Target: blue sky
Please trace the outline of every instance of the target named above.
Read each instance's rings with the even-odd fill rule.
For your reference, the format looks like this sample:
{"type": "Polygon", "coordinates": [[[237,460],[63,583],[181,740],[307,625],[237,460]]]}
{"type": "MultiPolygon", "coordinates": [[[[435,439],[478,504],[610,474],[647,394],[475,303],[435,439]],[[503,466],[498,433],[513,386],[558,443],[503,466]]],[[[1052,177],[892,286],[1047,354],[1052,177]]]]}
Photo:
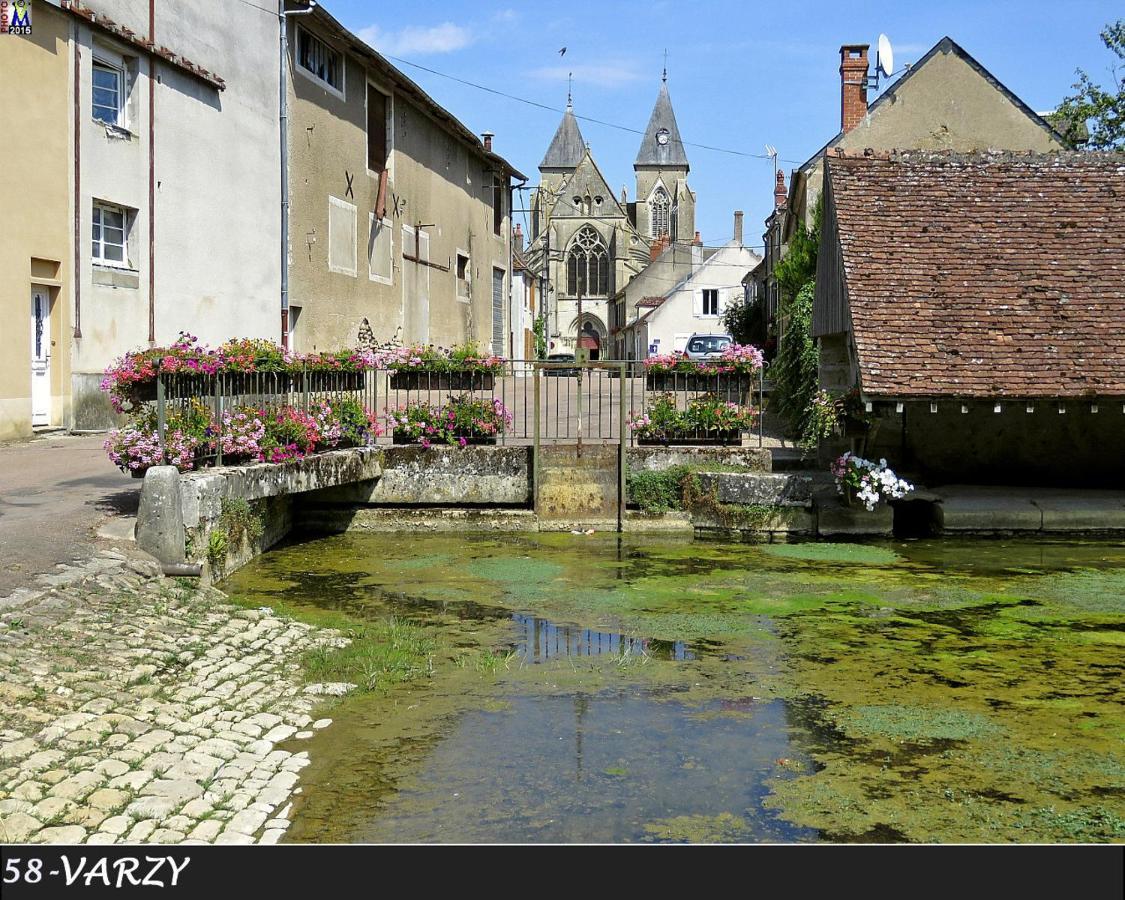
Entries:
{"type": "MultiPolygon", "coordinates": [[[[776,147],[786,170],[805,159],[839,130],[839,45],[875,41],[880,31],[890,35],[897,65],[916,60],[945,34],[954,39],[1035,110],[1051,109],[1068,92],[1078,65],[1101,79],[1111,60],[1097,34],[1121,12],[1120,4],[1096,0],[997,2],[826,2],[782,3],[642,0],[638,2],[519,3],[484,0],[389,4],[358,0],[325,0],[324,4],[343,24],[389,55],[561,110],[565,106],[568,72],[573,72],[575,113],[643,131],[657,94],[665,47],[668,51],[669,87],[692,168],[689,180],[698,197],[697,226],[708,246],[730,239],[733,209],[747,211],[746,243],[757,244],[772,201],[772,168],[769,161],[690,147],[691,142],[759,154],[767,143],[776,147]]],[[[538,165],[561,115],[491,94],[398,62],[402,69],[475,132],[495,131],[495,149],[536,182],[538,165]]],[[[634,194],[633,163],[641,135],[581,120],[582,131],[612,188],[634,194]]]]}

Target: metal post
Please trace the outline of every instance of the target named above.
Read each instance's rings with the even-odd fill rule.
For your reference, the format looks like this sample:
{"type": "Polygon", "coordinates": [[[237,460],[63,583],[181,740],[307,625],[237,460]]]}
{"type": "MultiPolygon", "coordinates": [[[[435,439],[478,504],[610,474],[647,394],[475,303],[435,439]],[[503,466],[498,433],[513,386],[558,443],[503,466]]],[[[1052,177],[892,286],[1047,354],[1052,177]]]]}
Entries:
{"type": "Polygon", "coordinates": [[[538,497],[540,481],[540,436],[541,370],[540,366],[536,363],[533,367],[534,385],[533,395],[534,401],[533,450],[533,477],[532,490],[533,508],[538,511],[538,497]]]}
{"type": "Polygon", "coordinates": [[[167,454],[165,445],[166,419],[166,406],[165,383],[163,373],[158,372],[157,376],[156,391],[157,415],[157,430],[159,443],[161,450],[161,457],[162,463],[167,463],[167,454]]]}
{"type": "Polygon", "coordinates": [[[626,435],[626,405],[625,380],[627,373],[627,363],[621,362],[617,364],[619,368],[619,476],[618,531],[622,533],[624,524],[626,511],[626,474],[627,458],[626,435]]]}

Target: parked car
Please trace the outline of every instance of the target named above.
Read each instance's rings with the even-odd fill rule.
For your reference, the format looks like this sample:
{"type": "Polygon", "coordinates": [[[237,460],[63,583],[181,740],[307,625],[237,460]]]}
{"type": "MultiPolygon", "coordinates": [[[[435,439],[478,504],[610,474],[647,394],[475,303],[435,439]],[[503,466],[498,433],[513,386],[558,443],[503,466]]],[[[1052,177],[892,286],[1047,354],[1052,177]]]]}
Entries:
{"type": "MultiPolygon", "coordinates": [[[[545,361],[549,363],[574,363],[576,359],[575,354],[571,353],[562,352],[558,353],[549,354],[545,361]]],[[[576,367],[544,368],[544,374],[550,376],[575,376],[579,373],[576,367]]]]}
{"type": "Polygon", "coordinates": [[[718,357],[735,342],[730,334],[719,333],[711,334],[704,334],[696,333],[691,336],[686,344],[684,354],[688,359],[701,360],[718,357]]]}

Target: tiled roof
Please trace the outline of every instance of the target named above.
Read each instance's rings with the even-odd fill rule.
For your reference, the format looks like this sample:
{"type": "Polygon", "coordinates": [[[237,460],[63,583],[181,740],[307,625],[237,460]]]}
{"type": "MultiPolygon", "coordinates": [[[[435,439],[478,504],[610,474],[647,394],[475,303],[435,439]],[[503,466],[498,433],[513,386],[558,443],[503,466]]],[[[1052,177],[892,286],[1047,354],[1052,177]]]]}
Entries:
{"type": "Polygon", "coordinates": [[[863,391],[869,396],[1064,397],[1125,395],[1125,154],[1064,152],[1056,154],[993,153],[965,155],[927,151],[902,151],[865,158],[828,157],[827,163],[863,391]]]}
{"type": "Polygon", "coordinates": [[[663,304],[667,298],[663,296],[645,296],[635,305],[639,308],[656,308],[663,304]]]}

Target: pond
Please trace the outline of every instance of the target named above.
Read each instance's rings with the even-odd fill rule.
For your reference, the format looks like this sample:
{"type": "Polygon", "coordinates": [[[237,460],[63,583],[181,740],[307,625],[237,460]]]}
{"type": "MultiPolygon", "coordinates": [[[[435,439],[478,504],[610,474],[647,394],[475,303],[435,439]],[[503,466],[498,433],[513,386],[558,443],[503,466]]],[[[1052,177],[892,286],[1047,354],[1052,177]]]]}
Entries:
{"type": "Polygon", "coordinates": [[[1102,542],[993,540],[761,545],[609,535],[366,535],[354,533],[281,546],[256,560],[222,585],[237,600],[315,620],[325,614],[412,635],[395,653],[420,657],[409,678],[394,679],[359,668],[360,689],[330,709],[333,725],[294,745],[310,753],[286,840],[313,842],[813,842],[1049,842],[1125,840],[1125,545],[1102,542]]]}

